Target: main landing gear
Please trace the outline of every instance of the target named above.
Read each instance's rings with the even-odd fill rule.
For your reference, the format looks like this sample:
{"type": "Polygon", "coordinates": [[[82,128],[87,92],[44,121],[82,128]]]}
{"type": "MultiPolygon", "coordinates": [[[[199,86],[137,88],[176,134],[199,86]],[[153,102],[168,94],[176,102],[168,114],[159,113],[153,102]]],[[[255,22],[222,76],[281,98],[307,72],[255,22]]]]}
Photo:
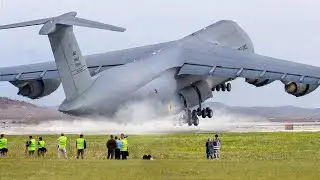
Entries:
{"type": "Polygon", "coordinates": [[[183,124],[188,124],[188,126],[193,126],[191,125],[198,126],[199,124],[199,118],[197,117],[201,116],[203,118],[207,118],[205,117],[212,118],[213,116],[213,110],[208,107],[206,108],[201,110],[199,107],[197,110],[190,111],[192,110],[185,110],[182,118],[179,123],[182,127],[183,124]]]}

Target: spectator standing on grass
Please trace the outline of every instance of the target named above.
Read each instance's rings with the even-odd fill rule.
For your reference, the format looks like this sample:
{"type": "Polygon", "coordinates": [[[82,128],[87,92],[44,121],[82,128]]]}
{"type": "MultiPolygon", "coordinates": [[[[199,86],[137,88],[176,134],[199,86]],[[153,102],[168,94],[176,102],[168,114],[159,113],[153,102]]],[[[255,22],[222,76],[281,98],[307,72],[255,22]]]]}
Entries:
{"type": "Polygon", "coordinates": [[[32,155],[33,156],[36,149],[36,140],[31,136],[29,136],[28,147],[28,153],[30,157],[32,155]]]}
{"type": "Polygon", "coordinates": [[[208,138],[208,139],[205,146],[206,146],[206,151],[207,159],[213,159],[214,152],[214,148],[212,139],[210,138],[208,138]]]}
{"type": "Polygon", "coordinates": [[[38,146],[38,151],[37,152],[38,156],[44,156],[44,153],[48,152],[47,151],[46,147],[44,146],[46,145],[45,141],[43,141],[42,137],[39,137],[38,146]]]}
{"type": "Polygon", "coordinates": [[[119,160],[121,156],[121,151],[120,151],[122,144],[120,139],[116,136],[115,137],[116,142],[115,153],[115,159],[118,159],[119,160]]]}
{"type": "Polygon", "coordinates": [[[58,143],[57,152],[58,158],[60,158],[60,153],[62,153],[64,157],[64,159],[67,159],[67,152],[66,148],[67,142],[67,138],[62,132],[61,135],[58,139],[58,143]]]}
{"type": "Polygon", "coordinates": [[[116,141],[113,137],[113,135],[110,135],[110,139],[108,140],[106,144],[107,148],[107,159],[113,159],[115,152],[116,145],[116,141]]]}
{"type": "Polygon", "coordinates": [[[213,141],[214,151],[214,158],[220,158],[220,154],[221,140],[219,138],[218,134],[215,135],[215,140],[213,141]]]}
{"type": "Polygon", "coordinates": [[[128,147],[128,143],[127,136],[126,136],[123,134],[121,134],[121,146],[120,150],[121,152],[121,156],[123,160],[127,159],[127,156],[129,156],[128,147]]]}
{"type": "Polygon", "coordinates": [[[5,138],[4,134],[1,134],[0,137],[0,156],[2,156],[6,155],[7,151],[8,153],[8,148],[7,146],[8,142],[7,138],[5,138]]]}
{"type": "Polygon", "coordinates": [[[76,141],[77,154],[77,158],[78,160],[81,153],[81,157],[83,160],[84,155],[84,151],[86,148],[86,142],[84,138],[83,139],[83,134],[80,134],[80,136],[76,141]]]}

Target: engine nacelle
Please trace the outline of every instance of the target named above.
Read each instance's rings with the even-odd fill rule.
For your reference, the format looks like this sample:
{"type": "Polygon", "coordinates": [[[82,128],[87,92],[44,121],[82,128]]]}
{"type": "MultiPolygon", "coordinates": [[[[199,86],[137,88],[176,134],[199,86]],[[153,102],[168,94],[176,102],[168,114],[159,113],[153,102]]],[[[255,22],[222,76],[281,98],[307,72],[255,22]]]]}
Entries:
{"type": "Polygon", "coordinates": [[[264,86],[273,82],[273,80],[267,79],[250,79],[246,78],[245,81],[246,82],[257,87],[260,87],[264,86]]]}
{"type": "Polygon", "coordinates": [[[305,84],[292,82],[283,83],[286,85],[284,87],[286,92],[289,94],[293,95],[297,97],[303,96],[308,94],[312,92],[319,87],[319,85],[315,85],[305,84]]]}
{"type": "Polygon", "coordinates": [[[46,80],[41,80],[21,81],[12,81],[11,83],[15,86],[19,88],[18,95],[19,95],[30,98],[31,99],[37,99],[46,96],[50,95],[52,93],[57,90],[61,83],[62,82],[58,79],[48,79],[46,80]]]}
{"type": "Polygon", "coordinates": [[[192,107],[196,105],[198,105],[207,99],[208,99],[212,97],[212,93],[211,89],[206,81],[199,81],[189,86],[184,88],[179,91],[180,98],[185,107],[192,107]]]}

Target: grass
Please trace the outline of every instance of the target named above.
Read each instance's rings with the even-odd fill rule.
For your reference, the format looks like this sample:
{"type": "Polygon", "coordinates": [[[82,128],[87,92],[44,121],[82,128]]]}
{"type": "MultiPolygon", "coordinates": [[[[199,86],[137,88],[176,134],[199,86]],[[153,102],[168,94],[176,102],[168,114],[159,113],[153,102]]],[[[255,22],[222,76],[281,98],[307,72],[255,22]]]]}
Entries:
{"type": "Polygon", "coordinates": [[[205,159],[204,148],[204,143],[208,137],[213,137],[215,134],[179,134],[157,135],[133,135],[129,136],[129,142],[130,160],[124,161],[106,160],[105,156],[106,152],[105,144],[108,136],[85,136],[88,146],[85,156],[85,160],[77,160],[74,158],[75,154],[75,139],[78,137],[74,135],[68,135],[69,143],[68,152],[69,160],[57,159],[56,152],[56,140],[58,136],[53,135],[47,136],[43,136],[49,151],[44,158],[32,157],[24,156],[24,143],[28,138],[25,136],[8,136],[9,144],[9,154],[5,157],[0,157],[0,179],[6,180],[15,179],[124,179],[226,179],[299,179],[317,179],[320,175],[320,140],[320,133],[227,133],[221,135],[222,144],[221,155],[221,159],[217,160],[209,161],[205,159]],[[150,154],[154,156],[155,161],[141,161],[143,154],[150,154]]]}

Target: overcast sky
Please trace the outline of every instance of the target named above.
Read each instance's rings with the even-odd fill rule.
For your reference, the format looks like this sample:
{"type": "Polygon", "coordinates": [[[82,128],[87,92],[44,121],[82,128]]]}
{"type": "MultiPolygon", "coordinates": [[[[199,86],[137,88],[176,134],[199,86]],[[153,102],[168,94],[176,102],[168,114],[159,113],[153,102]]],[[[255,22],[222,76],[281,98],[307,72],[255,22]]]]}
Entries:
{"type": "MultiPolygon", "coordinates": [[[[95,20],[127,28],[127,32],[119,33],[76,27],[75,32],[83,54],[90,54],[168,41],[181,38],[215,22],[224,19],[234,20],[249,34],[255,46],[256,53],[303,63],[320,66],[320,55],[319,51],[320,45],[320,2],[316,0],[266,0],[262,1],[252,0],[243,0],[239,1],[229,0],[121,0],[114,1],[108,0],[96,0],[92,1],[84,0],[30,0],[26,1],[16,0],[0,0],[0,24],[4,24],[41,18],[55,16],[71,11],[77,11],[79,17],[95,20]]],[[[233,92],[214,94],[215,100],[229,105],[250,106],[267,106],[290,105],[305,107],[320,107],[320,91],[318,90],[304,97],[297,98],[284,92],[282,83],[278,82],[259,88],[246,84],[242,78],[233,82],[233,92]]],[[[47,37],[38,35],[40,26],[0,31],[0,67],[48,61],[53,61],[53,57],[47,37]]],[[[65,97],[61,86],[58,91],[48,97],[31,102],[38,104],[47,105],[59,105],[65,97]]],[[[0,95],[22,100],[28,100],[16,95],[17,89],[7,82],[0,82],[0,95]]]]}

